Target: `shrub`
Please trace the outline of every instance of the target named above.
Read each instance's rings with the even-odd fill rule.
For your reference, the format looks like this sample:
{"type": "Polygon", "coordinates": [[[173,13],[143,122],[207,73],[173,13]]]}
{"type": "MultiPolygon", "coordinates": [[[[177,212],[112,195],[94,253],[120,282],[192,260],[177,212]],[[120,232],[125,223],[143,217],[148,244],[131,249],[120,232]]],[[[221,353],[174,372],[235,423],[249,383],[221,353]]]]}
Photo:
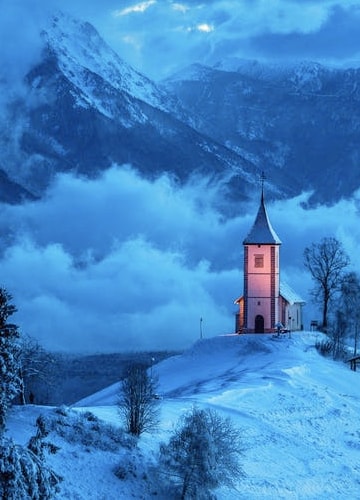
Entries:
{"type": "Polygon", "coordinates": [[[168,443],[160,445],[160,472],[168,479],[181,499],[192,498],[198,499],[211,497],[210,491],[222,485],[232,486],[244,475],[238,460],[241,454],[240,437],[239,431],[235,429],[228,418],[223,418],[215,411],[208,409],[200,409],[194,408],[180,420],[174,433],[168,443]]]}
{"type": "Polygon", "coordinates": [[[83,412],[78,412],[70,410],[65,407],[61,407],[55,410],[53,414],[48,416],[49,424],[50,428],[67,441],[73,443],[79,443],[85,446],[107,451],[116,451],[121,447],[130,448],[134,446],[134,440],[122,429],[103,421],[89,411],[83,412]]]}

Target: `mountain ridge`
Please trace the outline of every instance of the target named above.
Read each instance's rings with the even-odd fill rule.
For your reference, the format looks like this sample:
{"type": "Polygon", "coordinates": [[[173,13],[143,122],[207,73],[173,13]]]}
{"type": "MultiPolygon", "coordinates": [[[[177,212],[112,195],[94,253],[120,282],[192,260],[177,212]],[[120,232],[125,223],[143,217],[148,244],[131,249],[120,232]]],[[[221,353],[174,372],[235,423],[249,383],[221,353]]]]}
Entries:
{"type": "Polygon", "coordinates": [[[2,198],[17,203],[28,198],[41,197],[57,173],[66,172],[94,177],[114,164],[130,164],[143,175],[152,178],[167,172],[183,183],[196,174],[208,178],[209,184],[217,186],[228,207],[253,197],[253,191],[263,170],[266,176],[268,198],[286,198],[295,196],[304,191],[313,191],[312,203],[333,203],[344,197],[350,197],[360,185],[360,116],[356,106],[360,98],[360,69],[330,69],[317,63],[303,63],[286,66],[269,65],[255,61],[223,61],[212,67],[195,64],[158,84],[131,67],[107,45],[92,25],[58,12],[41,34],[44,44],[42,58],[27,74],[24,84],[26,90],[20,98],[7,104],[8,122],[2,124],[0,164],[3,170],[3,177],[9,181],[2,198]]]}

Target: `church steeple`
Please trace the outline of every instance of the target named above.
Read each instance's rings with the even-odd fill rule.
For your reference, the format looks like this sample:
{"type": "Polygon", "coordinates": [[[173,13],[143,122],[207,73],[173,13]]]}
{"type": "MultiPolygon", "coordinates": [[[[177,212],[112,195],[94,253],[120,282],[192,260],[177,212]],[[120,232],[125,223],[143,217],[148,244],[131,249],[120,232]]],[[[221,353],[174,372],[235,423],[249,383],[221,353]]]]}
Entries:
{"type": "Polygon", "coordinates": [[[264,175],[261,177],[262,184],[260,204],[255,221],[249,233],[243,242],[244,248],[244,294],[242,299],[239,303],[240,307],[239,321],[240,327],[252,332],[261,333],[270,331],[279,320],[279,252],[281,241],[272,227],[266,211],[264,196],[264,175]]]}
{"type": "Polygon", "coordinates": [[[263,193],[262,192],[261,201],[255,221],[250,231],[246,237],[243,242],[244,245],[261,244],[273,244],[280,245],[281,241],[272,226],[269,219],[265,206],[263,193]]]}
{"type": "Polygon", "coordinates": [[[262,175],[262,181],[261,200],[257,215],[254,223],[250,231],[247,236],[243,241],[243,245],[264,244],[271,244],[280,245],[281,241],[280,239],[272,227],[269,219],[267,213],[264,200],[264,175],[262,175]]]}

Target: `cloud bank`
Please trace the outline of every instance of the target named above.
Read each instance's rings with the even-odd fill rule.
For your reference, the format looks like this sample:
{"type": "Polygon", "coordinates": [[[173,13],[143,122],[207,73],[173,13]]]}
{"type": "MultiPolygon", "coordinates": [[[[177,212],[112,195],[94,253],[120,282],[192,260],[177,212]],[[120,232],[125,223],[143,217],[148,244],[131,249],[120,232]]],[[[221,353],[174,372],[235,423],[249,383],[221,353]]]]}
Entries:
{"type": "Polygon", "coordinates": [[[111,11],[112,19],[107,18],[97,25],[100,31],[117,51],[133,65],[155,79],[162,78],[193,62],[198,62],[212,65],[227,57],[234,57],[275,61],[290,61],[307,59],[335,64],[350,63],[360,58],[360,41],[358,27],[360,16],[360,1],[349,1],[329,0],[325,1],[279,0],[270,2],[262,0],[215,0],[204,3],[197,1],[178,2],[155,0],[143,2],[128,1],[119,9],[111,11]]]}
{"type": "Polygon", "coordinates": [[[197,0],[178,1],[168,0],[124,0],[120,3],[115,0],[104,0],[100,2],[54,0],[50,3],[44,0],[30,0],[26,2],[3,0],[0,28],[1,54],[3,72],[8,78],[23,73],[39,55],[40,47],[39,33],[47,24],[50,14],[60,9],[93,24],[108,43],[129,63],[155,80],[163,78],[189,64],[196,62],[212,65],[227,57],[276,61],[310,60],[340,65],[358,65],[360,58],[360,37],[358,27],[360,19],[360,0],[231,0],[210,0],[204,3],[197,0]]]}
{"type": "MultiPolygon", "coordinates": [[[[18,312],[15,319],[23,332],[35,337],[49,349],[81,352],[184,348],[199,338],[201,317],[203,336],[233,332],[235,307],[232,301],[242,293],[242,242],[254,220],[258,206],[258,193],[254,193],[254,203],[236,217],[225,220],[212,204],[214,193],[208,193],[198,181],[180,187],[164,176],[152,181],[143,179],[129,167],[113,167],[95,181],[64,175],[59,176],[45,199],[20,206],[2,206],[1,232],[4,245],[0,261],[3,285],[12,293],[18,312]]],[[[306,210],[301,206],[308,196],[304,194],[296,199],[268,204],[268,211],[273,225],[283,242],[281,250],[282,276],[307,302],[311,281],[303,267],[302,256],[304,247],[324,236],[334,235],[340,239],[351,256],[354,268],[359,268],[360,260],[357,250],[360,242],[359,214],[360,198],[333,206],[306,210]]],[[[309,303],[305,328],[316,312],[309,303]]]]}

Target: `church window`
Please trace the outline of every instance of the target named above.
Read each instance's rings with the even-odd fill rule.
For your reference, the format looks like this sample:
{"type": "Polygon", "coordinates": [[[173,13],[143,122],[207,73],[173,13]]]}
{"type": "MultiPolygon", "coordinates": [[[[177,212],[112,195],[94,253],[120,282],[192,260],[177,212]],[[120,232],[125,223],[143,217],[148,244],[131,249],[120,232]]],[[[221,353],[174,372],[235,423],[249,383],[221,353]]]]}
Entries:
{"type": "Polygon", "coordinates": [[[263,268],[264,266],[264,255],[262,254],[255,254],[254,257],[254,267],[257,268],[263,268]]]}

